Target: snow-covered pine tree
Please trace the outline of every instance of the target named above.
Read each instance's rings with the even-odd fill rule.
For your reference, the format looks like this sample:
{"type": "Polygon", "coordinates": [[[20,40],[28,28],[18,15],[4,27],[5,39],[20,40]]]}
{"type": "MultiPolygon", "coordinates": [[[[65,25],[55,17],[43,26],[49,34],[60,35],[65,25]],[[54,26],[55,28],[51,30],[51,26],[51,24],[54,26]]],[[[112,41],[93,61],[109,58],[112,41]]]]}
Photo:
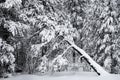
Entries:
{"type": "MultiPolygon", "coordinates": [[[[91,31],[95,31],[95,35],[93,32],[92,35],[94,35],[93,39],[94,39],[93,41],[94,45],[91,46],[94,46],[96,45],[96,48],[94,47],[96,49],[95,52],[92,53],[95,53],[91,55],[94,55],[95,60],[102,66],[108,67],[107,69],[109,68],[108,72],[109,70],[111,73],[115,73],[113,69],[114,69],[115,65],[113,65],[114,63],[113,59],[114,60],[113,56],[115,53],[115,49],[116,43],[115,43],[117,39],[118,38],[116,38],[118,34],[117,33],[119,25],[117,16],[118,10],[116,1],[110,1],[112,0],[104,1],[106,0],[102,1],[95,1],[93,2],[94,4],[95,5],[91,4],[93,6],[97,6],[93,8],[96,8],[92,10],[94,11],[92,12],[93,11],[89,11],[93,13],[91,16],[92,19],[93,17],[92,21],[89,22],[91,22],[93,27],[91,31]],[[104,63],[105,60],[105,65],[104,63]],[[97,44],[95,44],[96,42],[97,44]],[[106,60],[107,59],[109,60],[106,60]],[[106,65],[108,66],[105,66],[106,65]]],[[[92,40],[92,37],[91,38],[92,40]]]]}
{"type": "Polygon", "coordinates": [[[98,51],[98,52],[100,55],[98,59],[96,60],[101,63],[101,61],[104,62],[105,69],[106,67],[107,69],[110,73],[115,73],[116,71],[114,69],[115,65],[116,67],[116,62],[113,60],[116,59],[112,56],[115,55],[116,41],[117,40],[116,36],[118,35],[117,32],[118,32],[117,29],[119,26],[118,20],[117,17],[118,13],[117,15],[118,10],[116,0],[112,1],[113,0],[109,0],[107,1],[106,1],[102,4],[104,4],[104,11],[103,9],[101,16],[100,14],[100,19],[102,19],[101,22],[102,20],[101,24],[101,28],[99,30],[100,35],[103,35],[100,37],[100,41],[98,41],[98,45],[101,45],[98,51]],[[105,63],[104,61],[105,59],[105,63]],[[108,66],[105,66],[106,65],[108,66]]]}

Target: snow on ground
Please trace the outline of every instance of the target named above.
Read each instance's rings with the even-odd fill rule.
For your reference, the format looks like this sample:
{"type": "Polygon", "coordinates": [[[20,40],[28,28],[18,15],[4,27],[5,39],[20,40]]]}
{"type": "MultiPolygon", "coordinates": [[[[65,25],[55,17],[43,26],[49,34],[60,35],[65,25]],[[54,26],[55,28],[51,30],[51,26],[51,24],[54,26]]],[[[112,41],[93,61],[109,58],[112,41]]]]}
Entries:
{"type": "Polygon", "coordinates": [[[55,73],[51,75],[52,74],[44,75],[46,76],[34,75],[26,75],[28,74],[24,75],[15,76],[13,77],[4,79],[0,79],[1,80],[120,80],[120,75],[114,75],[112,74],[108,75],[104,76],[106,75],[102,76],[98,76],[95,72],[58,72],[60,73],[55,73]]]}

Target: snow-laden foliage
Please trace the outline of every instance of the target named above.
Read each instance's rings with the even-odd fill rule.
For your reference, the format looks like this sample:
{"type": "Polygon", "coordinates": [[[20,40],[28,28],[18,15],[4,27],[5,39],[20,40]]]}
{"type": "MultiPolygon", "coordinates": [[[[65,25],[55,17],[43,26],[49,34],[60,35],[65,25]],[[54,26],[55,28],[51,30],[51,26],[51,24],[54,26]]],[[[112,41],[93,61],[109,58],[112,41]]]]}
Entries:
{"type": "Polygon", "coordinates": [[[109,56],[105,59],[104,64],[104,65],[107,71],[110,72],[111,70],[110,71],[111,62],[112,62],[110,57],[109,56]]]}
{"type": "Polygon", "coordinates": [[[14,52],[14,48],[10,45],[8,44],[0,38],[0,44],[1,50],[0,48],[1,54],[0,58],[1,57],[0,59],[2,60],[0,60],[3,65],[3,63],[7,64],[8,63],[13,64],[15,60],[14,56],[12,52],[14,52]]]}
{"type": "Polygon", "coordinates": [[[59,25],[55,26],[55,29],[51,29],[51,28],[49,29],[45,29],[39,34],[43,36],[42,39],[43,42],[47,41],[48,43],[51,39],[55,38],[56,34],[55,36],[56,32],[60,35],[62,35],[66,38],[72,41],[74,41],[73,38],[78,38],[78,33],[76,29],[74,28],[72,28],[71,24],[67,24],[70,22],[67,23],[66,21],[65,25],[59,25]]]}
{"type": "Polygon", "coordinates": [[[4,28],[7,28],[9,32],[11,32],[13,36],[18,35],[22,37],[25,37],[23,36],[28,35],[26,34],[27,32],[30,28],[30,26],[24,24],[18,23],[20,22],[7,21],[6,22],[4,25],[4,28]]]}
{"type": "Polygon", "coordinates": [[[62,57],[60,57],[53,63],[52,68],[52,70],[55,71],[64,71],[68,70],[69,61],[66,59],[62,57]]]}
{"type": "MultiPolygon", "coordinates": [[[[109,67],[107,67],[110,72],[113,73],[114,71],[115,70],[111,70],[116,66],[111,64],[113,64],[113,61],[112,61],[114,58],[113,57],[114,53],[113,52],[115,48],[116,43],[115,45],[114,42],[114,40],[118,38],[114,38],[116,37],[115,31],[116,32],[118,26],[117,17],[116,19],[117,11],[115,8],[116,7],[115,4],[117,3],[112,3],[115,1],[111,1],[109,5],[111,6],[105,6],[105,7],[102,13],[101,14],[100,18],[103,18],[102,23],[100,30],[99,30],[101,34],[105,34],[103,35],[103,39],[101,40],[103,40],[101,44],[105,44],[107,46],[103,49],[101,49],[105,51],[103,53],[110,56],[109,57],[109,58],[106,58],[107,59],[108,59],[108,62],[106,63],[107,60],[105,60],[105,63],[103,64],[108,64],[109,67]],[[114,4],[114,8],[113,6],[114,4]],[[110,60],[111,58],[111,61],[110,60]],[[109,63],[110,62],[112,63],[109,63]]],[[[105,59],[105,56],[104,58],[105,59]]]]}
{"type": "Polygon", "coordinates": [[[43,56],[41,60],[42,60],[42,61],[38,67],[35,69],[38,71],[44,73],[47,71],[48,71],[48,65],[49,67],[48,62],[48,60],[46,56],[43,56]]]}
{"type": "Polygon", "coordinates": [[[22,0],[6,0],[4,4],[5,9],[6,8],[19,7],[21,6],[22,0]]]}
{"type": "Polygon", "coordinates": [[[0,38],[0,69],[1,67],[0,73],[5,73],[4,72],[4,69],[7,71],[5,72],[10,71],[14,71],[15,65],[14,66],[15,58],[15,57],[13,53],[14,52],[14,48],[10,45],[8,44],[0,38]],[[3,72],[2,71],[3,69],[3,72]]]}
{"type": "Polygon", "coordinates": [[[48,30],[50,29],[45,29],[39,34],[42,36],[42,40],[40,41],[45,42],[50,42],[52,38],[53,39],[55,36],[55,30],[50,30],[52,29],[48,30]]]}

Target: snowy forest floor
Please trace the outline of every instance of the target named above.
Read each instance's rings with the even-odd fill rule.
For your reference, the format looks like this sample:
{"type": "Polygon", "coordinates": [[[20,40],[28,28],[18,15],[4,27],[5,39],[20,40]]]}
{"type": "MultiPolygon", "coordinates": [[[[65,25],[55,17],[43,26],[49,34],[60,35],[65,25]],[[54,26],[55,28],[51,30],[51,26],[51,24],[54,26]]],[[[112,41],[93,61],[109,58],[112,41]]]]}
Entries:
{"type": "Polygon", "coordinates": [[[103,76],[99,76],[94,72],[56,72],[51,75],[51,74],[46,75],[42,75],[42,76],[38,74],[31,75],[25,74],[18,75],[10,77],[11,78],[0,79],[1,80],[106,80],[104,79],[111,80],[120,80],[120,75],[116,75],[112,74],[103,76]]]}

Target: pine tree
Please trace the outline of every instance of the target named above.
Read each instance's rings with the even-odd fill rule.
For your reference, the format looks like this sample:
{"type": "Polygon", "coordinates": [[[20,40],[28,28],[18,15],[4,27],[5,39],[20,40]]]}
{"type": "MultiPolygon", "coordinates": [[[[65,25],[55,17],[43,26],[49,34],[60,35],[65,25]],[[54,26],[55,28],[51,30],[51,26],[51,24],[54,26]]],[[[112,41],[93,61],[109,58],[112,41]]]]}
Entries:
{"type": "MultiPolygon", "coordinates": [[[[90,41],[87,48],[92,51],[93,54],[89,54],[92,56],[94,55],[93,59],[94,58],[101,66],[109,67],[107,68],[109,72],[114,73],[115,73],[115,70],[113,70],[115,66],[114,61],[112,60],[114,60],[113,56],[115,53],[116,49],[115,49],[117,44],[116,43],[117,38],[118,34],[118,32],[117,34],[119,26],[118,19],[118,9],[116,1],[110,1],[112,0],[106,1],[97,1],[97,0],[89,3],[92,3],[87,6],[90,7],[85,9],[88,10],[87,14],[89,14],[86,18],[85,25],[87,25],[86,30],[88,34],[87,33],[87,38],[91,39],[87,41],[90,41]],[[91,50],[92,49],[94,48],[97,50],[91,50]],[[91,44],[90,46],[90,42],[91,42],[91,44]],[[105,64],[104,62],[105,60],[105,64]],[[89,11],[90,10],[92,11],[89,11]],[[106,65],[108,66],[105,66],[106,65]]],[[[88,52],[90,52],[89,50],[88,52]]]]}

